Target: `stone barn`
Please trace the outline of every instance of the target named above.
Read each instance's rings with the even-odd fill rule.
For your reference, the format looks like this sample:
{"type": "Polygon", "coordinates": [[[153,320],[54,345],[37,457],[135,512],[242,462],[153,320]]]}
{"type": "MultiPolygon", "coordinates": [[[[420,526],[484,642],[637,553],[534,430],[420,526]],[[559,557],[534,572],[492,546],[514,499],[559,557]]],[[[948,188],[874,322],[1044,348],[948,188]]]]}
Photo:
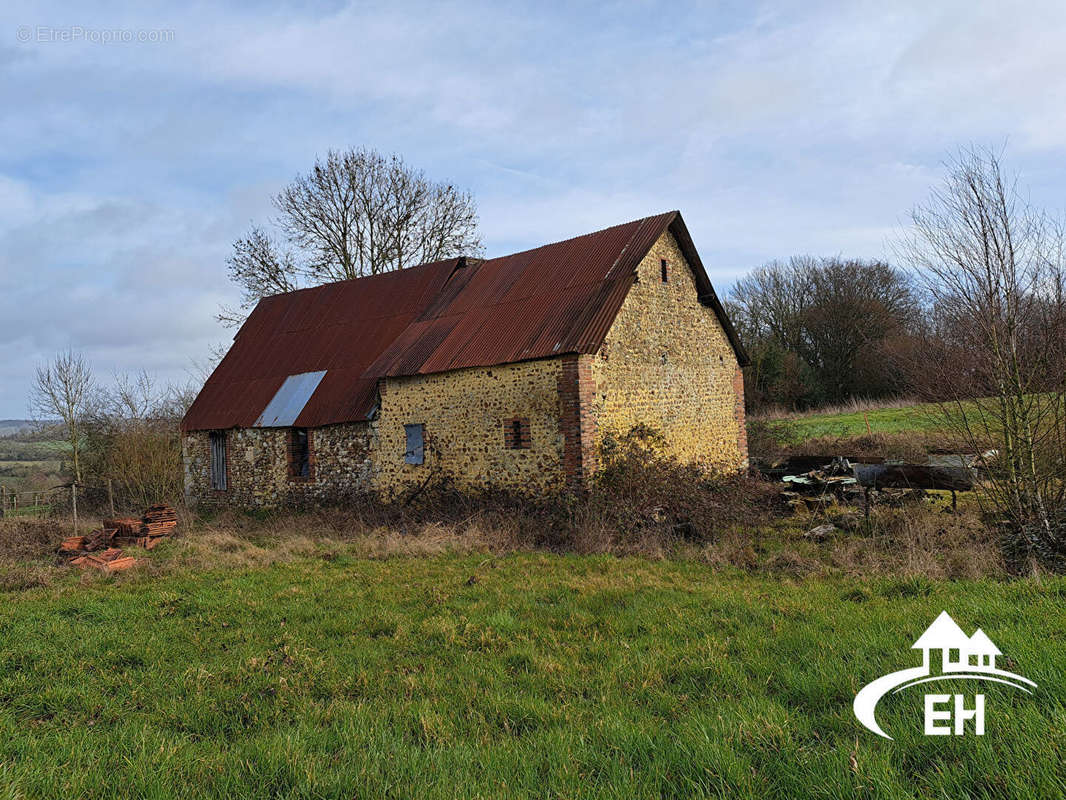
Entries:
{"type": "Polygon", "coordinates": [[[498,487],[530,492],[580,490],[595,470],[602,442],[644,425],[659,432],[669,453],[727,470],[747,463],[742,371],[747,359],[678,212],[668,212],[512,255],[485,260],[459,258],[265,298],[256,306],[182,421],[185,486],[190,503],[253,507],[331,501],[369,490],[388,497],[443,476],[463,488],[498,487]]]}

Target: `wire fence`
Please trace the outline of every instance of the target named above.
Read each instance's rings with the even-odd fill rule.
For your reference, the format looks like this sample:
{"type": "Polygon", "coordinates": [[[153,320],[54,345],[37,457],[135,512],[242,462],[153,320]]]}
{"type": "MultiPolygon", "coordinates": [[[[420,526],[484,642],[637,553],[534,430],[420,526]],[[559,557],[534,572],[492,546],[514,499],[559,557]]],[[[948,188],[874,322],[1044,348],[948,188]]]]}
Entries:
{"type": "Polygon", "coordinates": [[[110,479],[103,484],[68,483],[43,489],[14,491],[0,485],[0,518],[38,517],[69,517],[77,531],[79,512],[94,511],[107,512],[112,517],[116,516],[113,483],[110,479]]]}

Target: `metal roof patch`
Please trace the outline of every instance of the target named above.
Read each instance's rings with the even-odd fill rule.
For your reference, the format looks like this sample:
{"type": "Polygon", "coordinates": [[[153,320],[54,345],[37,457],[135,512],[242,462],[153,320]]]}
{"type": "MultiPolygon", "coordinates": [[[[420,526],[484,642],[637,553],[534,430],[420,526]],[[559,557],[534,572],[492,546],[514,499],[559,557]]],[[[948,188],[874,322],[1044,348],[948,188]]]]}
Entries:
{"type": "Polygon", "coordinates": [[[293,375],[288,376],[252,427],[287,427],[292,426],[326,374],[324,370],[293,375]]]}

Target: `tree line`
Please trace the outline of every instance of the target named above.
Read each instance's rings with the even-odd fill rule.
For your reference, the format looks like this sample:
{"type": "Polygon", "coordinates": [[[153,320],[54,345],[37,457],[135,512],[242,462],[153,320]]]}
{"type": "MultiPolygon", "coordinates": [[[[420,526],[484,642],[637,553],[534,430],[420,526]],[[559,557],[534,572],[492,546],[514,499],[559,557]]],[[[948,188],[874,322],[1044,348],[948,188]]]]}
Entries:
{"type": "Polygon", "coordinates": [[[745,375],[749,406],[756,410],[770,406],[800,409],[861,397],[880,398],[906,394],[939,405],[941,426],[962,453],[995,453],[979,496],[1005,531],[1010,552],[1022,563],[1039,561],[1066,570],[1066,225],[1062,218],[1032,204],[992,150],[969,147],[948,161],[945,181],[914,209],[894,248],[903,269],[878,261],[801,257],[769,263],[737,282],[729,296],[730,311],[753,360],[745,375]]]}

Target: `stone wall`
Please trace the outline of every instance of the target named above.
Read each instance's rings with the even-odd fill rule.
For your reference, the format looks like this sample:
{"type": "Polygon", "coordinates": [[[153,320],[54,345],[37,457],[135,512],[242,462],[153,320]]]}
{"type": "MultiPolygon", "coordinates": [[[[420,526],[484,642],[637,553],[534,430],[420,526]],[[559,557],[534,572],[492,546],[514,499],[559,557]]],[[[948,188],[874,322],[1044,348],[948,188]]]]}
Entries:
{"type": "Polygon", "coordinates": [[[736,468],[746,463],[747,455],[743,424],[743,385],[737,358],[714,311],[700,303],[694,277],[671,232],[665,233],[638,266],[638,282],[632,287],[591,366],[595,394],[591,409],[597,421],[596,441],[601,446],[606,436],[620,437],[640,423],[662,432],[668,452],[686,461],[696,461],[718,468],[736,468]],[[667,260],[667,283],[661,279],[661,260],[667,260]]]}
{"type": "Polygon", "coordinates": [[[291,476],[289,466],[290,428],[231,429],[226,431],[227,469],[228,488],[224,491],[212,490],[210,476],[210,440],[208,431],[189,432],[183,438],[183,448],[186,494],[189,501],[202,506],[223,505],[251,508],[309,504],[334,501],[370,489],[370,450],[374,436],[372,423],[348,423],[309,429],[310,475],[306,477],[291,476]]]}
{"type": "Polygon", "coordinates": [[[464,369],[429,375],[387,379],[380,384],[381,401],[377,439],[373,455],[374,485],[384,496],[392,496],[406,488],[420,485],[430,477],[449,477],[461,489],[493,486],[531,492],[559,490],[563,485],[562,467],[564,439],[560,426],[559,383],[563,359],[556,358],[483,368],[464,369]],[[406,442],[404,424],[424,424],[424,463],[420,465],[405,464],[406,442]],[[508,448],[505,425],[517,417],[529,421],[529,447],[508,448]]]}

